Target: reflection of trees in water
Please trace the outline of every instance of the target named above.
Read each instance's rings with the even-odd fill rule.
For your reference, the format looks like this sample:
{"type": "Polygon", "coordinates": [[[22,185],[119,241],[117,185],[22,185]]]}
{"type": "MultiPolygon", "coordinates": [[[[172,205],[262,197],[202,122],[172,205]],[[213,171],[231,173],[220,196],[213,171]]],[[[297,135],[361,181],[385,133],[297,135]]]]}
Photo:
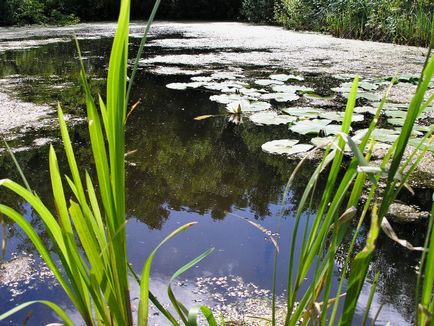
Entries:
{"type": "MultiPolygon", "coordinates": [[[[66,112],[75,112],[84,107],[85,103],[80,84],[79,65],[75,43],[71,39],[71,42],[61,42],[23,50],[0,53],[0,77],[19,76],[19,86],[15,90],[16,94],[23,100],[39,104],[55,104],[60,101],[66,112]]],[[[86,69],[89,76],[101,76],[105,74],[104,66],[108,59],[109,39],[101,39],[99,40],[81,40],[80,45],[83,53],[86,69]],[[91,51],[99,56],[87,58],[87,52],[91,51]]],[[[97,79],[90,82],[96,96],[98,89],[103,89],[105,82],[97,79]]]]}
{"type": "MultiPolygon", "coordinates": [[[[129,121],[127,143],[128,150],[138,150],[128,159],[135,165],[128,168],[128,198],[131,209],[128,213],[156,227],[161,227],[162,220],[167,218],[169,208],[177,210],[186,209],[202,214],[209,212],[213,218],[220,219],[233,207],[248,208],[259,218],[263,218],[271,214],[269,208],[269,203],[278,203],[281,199],[282,191],[296,163],[281,157],[275,157],[262,153],[260,146],[269,139],[282,138],[287,134],[287,128],[264,128],[246,125],[238,126],[229,123],[222,117],[197,122],[192,119],[198,115],[218,112],[218,106],[208,100],[209,95],[196,91],[173,91],[165,89],[166,77],[142,75],[135,92],[144,98],[144,103],[134,114],[129,121]]],[[[299,181],[310,174],[308,165],[294,188],[304,189],[305,181],[299,181]]]]}

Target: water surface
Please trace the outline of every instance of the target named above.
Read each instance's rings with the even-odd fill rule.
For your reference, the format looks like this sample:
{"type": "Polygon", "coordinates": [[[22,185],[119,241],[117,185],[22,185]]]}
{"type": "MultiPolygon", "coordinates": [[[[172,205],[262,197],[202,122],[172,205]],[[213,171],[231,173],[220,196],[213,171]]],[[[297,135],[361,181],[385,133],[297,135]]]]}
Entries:
{"type": "MultiPolygon", "coordinates": [[[[139,71],[132,98],[142,102],[128,119],[126,149],[135,153],[127,157],[127,235],[130,260],[136,271],[140,271],[149,253],[165,236],[184,223],[199,221],[196,225],[164,246],[155,258],[153,268],[154,291],[160,298],[165,296],[165,285],[175,270],[197,255],[211,247],[215,248],[214,253],[186,274],[176,288],[176,293],[189,305],[206,302],[214,306],[233,303],[243,304],[244,296],[230,296],[228,291],[217,286],[212,278],[225,278],[250,295],[268,299],[272,280],[274,247],[263,233],[242,219],[247,218],[274,232],[281,226],[277,291],[283,297],[287,282],[288,249],[295,210],[305,185],[315,166],[315,162],[307,162],[291,187],[287,198],[283,198],[285,184],[298,161],[269,155],[261,151],[261,145],[270,140],[288,137],[288,128],[284,126],[259,127],[247,121],[239,126],[222,117],[198,122],[192,119],[199,115],[225,112],[222,106],[208,99],[212,93],[201,90],[176,91],[166,88],[168,83],[188,81],[192,74],[237,69],[257,78],[272,72],[304,73],[306,85],[314,85],[317,90],[326,89],[336,85],[339,81],[325,72],[306,71],[306,67],[294,66],[286,67],[276,61],[274,66],[266,66],[276,55],[275,51],[267,51],[247,33],[249,26],[229,25],[240,29],[239,44],[230,47],[227,38],[221,42],[207,25],[160,24],[155,30],[139,71]],[[209,287],[197,286],[204,279],[209,280],[209,287]],[[204,34],[214,42],[204,45],[204,34]],[[285,203],[283,218],[280,213],[282,199],[285,203]],[[252,285],[261,290],[255,294],[252,285]]],[[[0,55],[0,76],[4,90],[18,102],[28,102],[53,108],[58,101],[73,118],[84,117],[84,105],[78,80],[77,54],[73,42],[64,35],[71,31],[67,29],[51,30],[37,35],[23,37],[23,30],[13,30],[4,35],[0,55]],[[49,37],[57,37],[52,43],[49,37]]],[[[384,303],[380,320],[403,324],[410,323],[414,302],[415,267],[418,258],[384,238],[380,238],[361,301],[366,302],[369,291],[369,283],[378,270],[381,274],[379,289],[374,301],[374,313],[384,303]]],[[[12,141],[12,146],[23,149],[16,154],[33,188],[52,206],[48,179],[47,144],[34,148],[34,139],[44,139],[61,151],[57,126],[53,123],[23,132],[18,128],[12,141]]],[[[39,273],[39,261],[29,260],[21,278],[0,287],[0,311],[5,311],[22,302],[37,299],[54,299],[73,313],[68,300],[49,275],[39,273]]],[[[87,25],[77,32],[82,33],[80,43],[95,94],[103,91],[113,25],[87,25]]],[[[36,254],[30,242],[16,226],[6,222],[6,249],[1,259],[8,265],[15,257],[28,257],[36,254]]],[[[71,134],[81,166],[93,172],[85,126],[77,118],[71,129],[71,134]]],[[[20,209],[43,237],[44,232],[40,221],[26,203],[2,190],[1,200],[20,209]]],[[[36,307],[28,325],[38,325],[55,321],[56,317],[48,309],[36,307]]],[[[3,153],[0,157],[0,177],[19,178],[10,158],[3,153]]],[[[14,316],[6,325],[20,323],[26,316],[22,313],[14,316]]],[[[325,46],[332,38],[313,35],[317,42],[325,46]]],[[[250,27],[264,36],[270,31],[270,27],[250,27]]],[[[291,33],[300,48],[305,34],[291,33]]],[[[362,231],[358,247],[363,248],[367,225],[362,231]]],[[[60,155],[60,166],[66,174],[66,160],[60,155]]],[[[137,48],[138,38],[132,38],[133,53],[137,48]]],[[[336,257],[336,270],[339,266],[344,257],[336,257]]],[[[414,235],[422,230],[412,227],[414,235]]],[[[342,42],[335,40],[335,48],[342,42]]],[[[335,277],[333,287],[339,281],[335,277]]],[[[359,313],[364,313],[362,304],[359,313]]],[[[310,224],[306,216],[303,221],[310,224]]]]}

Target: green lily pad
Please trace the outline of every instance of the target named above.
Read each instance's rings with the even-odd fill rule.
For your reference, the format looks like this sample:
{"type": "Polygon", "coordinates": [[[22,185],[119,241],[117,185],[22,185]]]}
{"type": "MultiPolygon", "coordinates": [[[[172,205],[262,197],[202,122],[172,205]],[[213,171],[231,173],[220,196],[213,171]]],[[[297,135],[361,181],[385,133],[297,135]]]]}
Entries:
{"type": "Polygon", "coordinates": [[[269,76],[271,80],[272,79],[280,81],[285,82],[289,80],[294,80],[303,81],[305,77],[301,76],[282,74],[273,74],[269,76]]]}
{"type": "Polygon", "coordinates": [[[306,92],[314,92],[314,88],[313,90],[312,88],[300,85],[275,85],[277,86],[273,86],[272,89],[274,92],[281,93],[287,93],[306,92]]]}
{"type": "Polygon", "coordinates": [[[429,126],[425,126],[415,125],[416,126],[412,129],[423,133],[431,131],[434,127],[434,125],[429,126]]]}
{"type": "Polygon", "coordinates": [[[404,118],[390,118],[386,120],[389,121],[387,122],[395,126],[401,126],[402,128],[403,124],[404,126],[405,120],[404,118]]]}
{"type": "Polygon", "coordinates": [[[289,102],[298,100],[300,98],[297,94],[293,93],[285,93],[279,92],[281,93],[273,93],[265,94],[261,95],[260,99],[265,100],[274,100],[278,102],[289,102]]]}
{"type": "MultiPolygon", "coordinates": [[[[360,81],[358,85],[357,99],[358,98],[364,98],[370,101],[380,101],[381,97],[375,94],[369,92],[372,91],[377,90],[379,86],[378,83],[374,83],[366,81],[360,81]]],[[[352,82],[345,82],[347,83],[343,83],[338,87],[332,88],[331,90],[335,92],[342,93],[341,95],[346,98],[348,98],[350,92],[352,87],[352,82]]]]}
{"type": "Polygon", "coordinates": [[[187,83],[171,83],[166,85],[167,88],[171,89],[180,90],[184,90],[188,88],[198,88],[203,86],[206,84],[203,82],[191,82],[187,83]]]}
{"type": "Polygon", "coordinates": [[[234,93],[235,92],[237,88],[238,90],[244,88],[247,84],[243,82],[237,81],[226,81],[222,82],[216,82],[204,83],[204,88],[211,90],[220,91],[229,89],[233,89],[234,93]]]}
{"type": "Polygon", "coordinates": [[[272,111],[266,111],[262,112],[259,112],[252,115],[248,118],[254,123],[260,125],[277,125],[286,124],[294,122],[297,118],[287,115],[280,115],[276,112],[272,111]]]}
{"type": "Polygon", "coordinates": [[[219,72],[211,74],[211,78],[214,80],[234,80],[240,77],[240,78],[245,76],[244,75],[231,72],[219,72]]]}
{"type": "MultiPolygon", "coordinates": [[[[409,139],[409,144],[415,147],[416,147],[420,144],[421,140],[420,138],[413,138],[409,139]]],[[[434,153],[434,143],[430,143],[432,144],[428,147],[428,150],[434,153]]],[[[426,146],[428,145],[428,140],[425,140],[422,145],[423,147],[420,148],[422,148],[426,146]]]]}
{"type": "Polygon", "coordinates": [[[336,96],[334,95],[322,96],[314,92],[306,92],[303,94],[305,98],[312,99],[319,99],[328,100],[332,100],[336,99],[336,96]]]}
{"type": "Polygon", "coordinates": [[[394,118],[402,118],[402,119],[406,117],[407,113],[406,111],[398,110],[392,110],[390,111],[388,110],[384,111],[384,112],[387,117],[394,118]]]}
{"type": "Polygon", "coordinates": [[[326,136],[331,135],[335,135],[342,131],[342,125],[334,124],[330,124],[328,125],[327,125],[323,128],[322,129],[324,133],[326,136]]]}
{"type": "Polygon", "coordinates": [[[336,138],[332,136],[327,136],[325,137],[315,137],[310,140],[313,145],[317,147],[325,147],[334,142],[336,138]]]}
{"type": "Polygon", "coordinates": [[[354,112],[357,113],[361,114],[362,113],[368,113],[374,115],[376,114],[377,109],[376,107],[366,106],[359,106],[354,108],[354,112]]]}
{"type": "Polygon", "coordinates": [[[283,85],[284,83],[282,81],[270,79],[257,79],[259,80],[255,80],[255,84],[262,86],[279,85],[283,85]]]}
{"type": "Polygon", "coordinates": [[[297,133],[306,135],[307,134],[319,134],[322,129],[323,131],[325,127],[331,123],[331,120],[321,119],[314,119],[312,120],[302,120],[298,122],[289,128],[291,131],[297,133]]]}
{"type": "Polygon", "coordinates": [[[361,81],[358,83],[358,87],[366,91],[372,91],[377,90],[379,86],[378,83],[376,83],[365,81],[361,81]]]}
{"type": "MultiPolygon", "coordinates": [[[[363,98],[369,101],[379,101],[383,98],[382,97],[376,94],[365,92],[359,92],[361,91],[357,92],[357,99],[363,98]]],[[[346,98],[350,97],[349,96],[349,93],[342,93],[342,96],[346,98]]]]}
{"type": "MultiPolygon", "coordinates": [[[[398,110],[400,109],[405,110],[408,108],[408,104],[390,103],[385,103],[383,107],[384,112],[385,111],[389,111],[398,110]]],[[[373,101],[372,106],[377,108],[379,107],[381,103],[379,102],[374,102],[373,101]]]]}
{"type": "Polygon", "coordinates": [[[304,153],[308,151],[313,148],[313,145],[307,144],[298,144],[299,140],[287,139],[283,139],[279,140],[276,140],[265,143],[261,147],[263,151],[272,154],[277,154],[281,155],[285,154],[288,155],[292,155],[300,153],[304,153]]]}
{"type": "Polygon", "coordinates": [[[292,107],[288,108],[282,109],[283,112],[293,116],[295,116],[301,119],[310,119],[319,118],[320,114],[326,111],[323,111],[325,110],[315,108],[305,107],[292,107]]]}
{"type": "Polygon", "coordinates": [[[262,145],[261,147],[263,151],[272,154],[286,154],[288,150],[292,148],[294,146],[299,143],[299,140],[291,139],[279,139],[281,140],[276,140],[270,141],[262,145]]]}
{"type": "Polygon", "coordinates": [[[206,76],[195,76],[191,78],[192,81],[201,82],[210,82],[214,79],[212,77],[206,76]]]}
{"type": "MultiPolygon", "coordinates": [[[[378,141],[388,143],[393,143],[398,137],[400,133],[398,130],[379,128],[375,128],[377,129],[374,129],[371,135],[371,138],[375,138],[378,141]]],[[[355,135],[356,137],[361,139],[366,133],[367,129],[362,129],[357,131],[356,131],[355,135]]]]}
{"type": "Polygon", "coordinates": [[[171,84],[167,84],[166,87],[170,89],[179,90],[186,90],[188,87],[188,83],[169,83],[171,84]]]}
{"type": "Polygon", "coordinates": [[[267,102],[263,102],[259,101],[251,102],[247,100],[243,100],[239,101],[239,100],[227,104],[227,105],[226,109],[231,113],[240,113],[239,111],[241,108],[241,112],[255,112],[267,110],[271,108],[271,104],[267,102]]]}
{"type": "MultiPolygon", "coordinates": [[[[328,111],[323,113],[319,114],[320,118],[328,119],[333,121],[342,122],[344,118],[345,114],[345,112],[328,111]]],[[[352,119],[353,122],[360,122],[364,120],[364,115],[355,113],[357,114],[353,114],[352,119]]]]}
{"type": "Polygon", "coordinates": [[[414,75],[405,74],[398,76],[398,81],[401,82],[405,82],[415,84],[417,84],[419,80],[419,76],[418,75],[414,75]]]}
{"type": "Polygon", "coordinates": [[[244,95],[249,96],[247,97],[260,98],[263,94],[263,90],[259,90],[254,88],[242,88],[238,90],[240,91],[239,92],[244,95]]]}
{"type": "Polygon", "coordinates": [[[211,101],[214,101],[223,104],[228,104],[232,102],[237,101],[246,100],[246,97],[239,94],[223,94],[219,95],[212,95],[210,98],[211,101]]]}

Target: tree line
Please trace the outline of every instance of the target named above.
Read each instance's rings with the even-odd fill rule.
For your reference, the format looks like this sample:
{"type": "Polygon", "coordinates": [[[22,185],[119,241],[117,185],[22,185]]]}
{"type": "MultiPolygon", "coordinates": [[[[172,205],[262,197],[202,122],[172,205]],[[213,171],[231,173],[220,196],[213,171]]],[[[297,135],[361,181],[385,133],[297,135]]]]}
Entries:
{"type": "MultiPolygon", "coordinates": [[[[157,19],[211,20],[242,20],[257,23],[277,24],[287,28],[331,33],[335,36],[375,40],[416,45],[427,45],[430,37],[434,8],[434,1],[430,0],[162,0],[157,19]]],[[[117,16],[120,0],[0,0],[0,25],[47,24],[57,24],[61,25],[75,23],[79,21],[92,21],[115,20],[117,16]]],[[[154,0],[132,0],[132,7],[133,19],[144,19],[153,6],[154,0]]]]}
{"type": "Polygon", "coordinates": [[[330,33],[339,37],[365,39],[415,45],[427,45],[430,39],[434,8],[434,1],[430,0],[244,0],[242,4],[242,12],[248,21],[256,22],[275,23],[292,29],[313,31],[330,33]]]}
{"type": "MultiPolygon", "coordinates": [[[[57,24],[61,25],[75,23],[81,21],[94,21],[115,20],[117,17],[120,0],[0,0],[0,25],[50,24],[57,24]]],[[[238,20],[240,15],[240,11],[242,0],[162,0],[160,6],[157,18],[164,19],[213,20],[238,20]]],[[[154,0],[133,0],[131,5],[132,19],[145,19],[149,13],[154,4],[154,0]]]]}

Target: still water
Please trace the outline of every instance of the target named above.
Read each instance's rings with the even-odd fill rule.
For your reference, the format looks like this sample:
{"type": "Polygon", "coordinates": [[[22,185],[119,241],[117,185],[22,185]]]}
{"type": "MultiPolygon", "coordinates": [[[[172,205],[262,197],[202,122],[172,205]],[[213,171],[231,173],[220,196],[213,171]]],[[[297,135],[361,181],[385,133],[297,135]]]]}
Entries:
{"type": "MultiPolygon", "coordinates": [[[[287,281],[288,251],[295,210],[315,163],[308,161],[290,188],[287,198],[283,197],[287,181],[297,162],[261,152],[261,144],[274,139],[287,138],[288,130],[286,126],[259,127],[247,121],[242,124],[233,124],[223,117],[201,121],[192,120],[198,115],[222,113],[222,106],[209,100],[211,93],[199,90],[172,91],[165,86],[170,83],[188,81],[189,77],[179,73],[179,63],[152,63],[151,70],[148,63],[159,56],[208,55],[217,50],[187,47],[190,38],[181,31],[161,28],[154,33],[144,58],[145,63],[139,71],[132,98],[142,101],[128,119],[126,149],[135,152],[127,157],[127,235],[130,260],[135,270],[140,271],[149,253],[163,238],[180,225],[193,221],[199,223],[175,238],[162,248],[154,259],[152,277],[154,294],[165,299],[166,283],[175,270],[210,247],[216,248],[213,254],[183,276],[175,288],[177,295],[188,306],[206,302],[212,306],[237,304],[239,311],[253,297],[268,302],[272,282],[274,247],[265,234],[244,220],[248,219],[275,233],[281,223],[277,279],[277,293],[284,297],[287,281]],[[163,45],[183,43],[183,47],[179,48],[163,45]],[[283,218],[281,212],[282,200],[284,204],[283,218]],[[173,70],[168,74],[160,72],[173,70]]],[[[57,41],[22,48],[16,45],[0,53],[0,74],[4,87],[21,101],[52,106],[59,100],[74,122],[70,132],[82,167],[93,171],[86,129],[79,117],[85,116],[78,78],[78,63],[74,43],[69,39],[61,38],[57,41]]],[[[60,288],[42,266],[30,242],[18,228],[7,221],[1,238],[6,244],[0,269],[0,312],[6,311],[19,303],[39,299],[54,300],[74,315],[73,309],[60,288]]],[[[414,301],[415,267],[418,258],[384,238],[380,238],[377,251],[369,272],[368,282],[362,291],[361,302],[365,304],[369,291],[369,282],[378,270],[382,274],[373,306],[373,313],[383,304],[379,324],[388,321],[401,325],[411,322],[414,301]]],[[[17,148],[25,148],[16,153],[31,186],[50,204],[48,174],[47,145],[25,149],[37,138],[46,139],[45,143],[51,143],[62,153],[55,122],[52,126],[37,128],[13,138],[10,143],[17,148]]],[[[92,25],[80,42],[94,91],[104,93],[104,80],[111,41],[110,30],[92,39],[92,25]]],[[[43,237],[41,222],[26,203],[1,190],[1,200],[20,209],[43,237]]],[[[221,71],[237,68],[258,76],[265,73],[260,65],[240,63],[230,67],[223,63],[214,62],[206,67],[206,71],[221,71]]],[[[39,325],[56,321],[56,316],[44,307],[34,307],[27,325],[39,325]]],[[[0,157],[0,177],[19,178],[10,158],[3,152],[0,157]]],[[[305,73],[306,82],[323,89],[325,74],[305,73]]],[[[240,53],[256,53],[258,49],[246,47],[220,50],[219,54],[236,56],[240,53]]],[[[19,313],[4,325],[14,325],[22,322],[27,313],[19,313]]],[[[181,69],[193,72],[199,68],[188,62],[181,69]]],[[[29,37],[36,42],[51,39],[46,35],[29,37]]],[[[358,246],[362,248],[367,230],[363,229],[358,246]]],[[[138,39],[132,38],[132,53],[137,49],[138,39]]],[[[65,158],[60,157],[60,166],[66,168],[65,158]]],[[[343,257],[336,257],[336,270],[343,257]]],[[[152,317],[156,324],[159,317],[156,312],[152,317]]],[[[331,77],[326,80],[332,84],[337,82],[331,77]]],[[[19,43],[21,35],[14,41],[19,43]]]]}

